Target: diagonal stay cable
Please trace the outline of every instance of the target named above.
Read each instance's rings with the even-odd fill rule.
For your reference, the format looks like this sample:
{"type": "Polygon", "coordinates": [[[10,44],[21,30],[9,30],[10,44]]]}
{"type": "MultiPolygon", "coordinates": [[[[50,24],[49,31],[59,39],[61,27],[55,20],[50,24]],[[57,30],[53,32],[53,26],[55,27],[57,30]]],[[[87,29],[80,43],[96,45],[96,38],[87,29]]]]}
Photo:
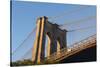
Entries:
{"type": "Polygon", "coordinates": [[[76,31],[85,30],[97,27],[95,26],[88,26],[90,27],[81,28],[73,30],[69,30],[68,32],[72,32],[76,31]]]}
{"type": "Polygon", "coordinates": [[[72,24],[78,24],[92,19],[96,19],[96,16],[88,16],[90,17],[86,17],[86,18],[75,21],[71,21],[67,23],[65,23],[61,25],[60,26],[60,27],[72,24]]]}
{"type": "Polygon", "coordinates": [[[23,56],[20,56],[22,57],[18,60],[23,59],[21,60],[25,59],[26,56],[29,55],[29,52],[30,54],[33,48],[32,46],[23,56]]]}
{"type": "Polygon", "coordinates": [[[29,37],[33,34],[34,31],[35,33],[36,27],[32,30],[33,31],[29,33],[29,34],[23,42],[11,53],[12,55],[16,53],[19,48],[23,45],[24,45],[24,41],[25,43],[29,37]]]}
{"type": "Polygon", "coordinates": [[[49,17],[49,19],[54,19],[52,18],[57,19],[59,18],[73,13],[78,12],[86,8],[88,8],[88,6],[84,6],[79,8],[78,8],[74,10],[68,12],[64,12],[60,15],[55,16],[53,17],[49,17]]]}

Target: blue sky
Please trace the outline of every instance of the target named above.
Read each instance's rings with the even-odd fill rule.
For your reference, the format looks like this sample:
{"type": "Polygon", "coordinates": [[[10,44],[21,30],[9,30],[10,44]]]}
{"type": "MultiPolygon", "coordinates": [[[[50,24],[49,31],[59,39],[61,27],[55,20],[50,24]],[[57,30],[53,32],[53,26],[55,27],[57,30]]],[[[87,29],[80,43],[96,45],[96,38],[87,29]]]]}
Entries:
{"type": "MultiPolygon", "coordinates": [[[[52,17],[52,19],[47,19],[50,21],[54,23],[56,23],[60,25],[61,24],[68,23],[74,21],[75,21],[86,18],[86,17],[95,16],[96,16],[96,6],[88,5],[77,5],[67,4],[47,3],[35,2],[31,2],[17,1],[13,1],[12,4],[12,52],[20,45],[29,34],[36,25],[36,19],[41,16],[45,16],[52,17]],[[66,13],[69,12],[73,11],[74,10],[78,9],[81,8],[83,9],[79,10],[78,11],[67,14],[66,13]],[[66,15],[63,16],[58,18],[54,18],[55,16],[59,16],[59,15],[63,14],[64,12],[66,15]],[[84,8],[81,7],[86,7],[84,8]]],[[[67,25],[61,28],[64,28],[62,29],[72,30],[76,29],[83,28],[91,26],[95,26],[94,28],[89,29],[81,31],[68,32],[67,35],[67,45],[70,45],[83,39],[92,35],[96,33],[96,22],[96,18],[92,19],[91,19],[78,24],[73,24],[67,25]]],[[[14,55],[12,55],[12,59],[13,61],[17,60],[29,49],[33,46],[33,43],[29,44],[30,41],[33,42],[33,40],[31,40],[30,39],[32,39],[30,36],[30,38],[26,45],[28,46],[23,47],[23,49],[19,48],[22,50],[20,52],[20,50],[14,55]]],[[[34,37],[35,39],[35,32],[33,35],[33,39],[34,37]]]]}

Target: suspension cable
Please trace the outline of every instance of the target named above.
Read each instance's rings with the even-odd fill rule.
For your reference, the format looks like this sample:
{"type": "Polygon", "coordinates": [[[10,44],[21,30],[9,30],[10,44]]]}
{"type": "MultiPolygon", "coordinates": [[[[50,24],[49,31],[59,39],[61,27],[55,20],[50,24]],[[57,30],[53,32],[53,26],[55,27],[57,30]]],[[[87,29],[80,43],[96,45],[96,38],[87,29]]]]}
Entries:
{"type": "Polygon", "coordinates": [[[23,42],[11,53],[12,55],[16,53],[19,48],[23,45],[24,45],[24,42],[26,42],[28,38],[32,35],[33,32],[35,32],[36,28],[36,26],[32,31],[32,32],[29,33],[29,34],[23,42]]]}
{"type": "MultiPolygon", "coordinates": [[[[94,19],[97,17],[95,16],[88,16],[90,17],[86,17],[86,18],[75,21],[71,21],[67,23],[65,23],[61,25],[60,26],[60,27],[72,24],[78,24],[89,20],[94,19]]],[[[67,21],[66,20],[66,22],[67,22],[67,21]]]]}
{"type": "Polygon", "coordinates": [[[78,12],[88,7],[89,6],[83,6],[85,7],[81,7],[79,8],[68,12],[64,12],[60,15],[55,16],[53,17],[49,17],[49,19],[54,19],[52,18],[57,19],[66,15],[72,14],[73,13],[78,12]]]}
{"type": "Polygon", "coordinates": [[[68,32],[72,32],[76,31],[85,30],[97,27],[95,26],[88,26],[90,27],[82,28],[81,28],[73,30],[69,30],[68,32]]]}

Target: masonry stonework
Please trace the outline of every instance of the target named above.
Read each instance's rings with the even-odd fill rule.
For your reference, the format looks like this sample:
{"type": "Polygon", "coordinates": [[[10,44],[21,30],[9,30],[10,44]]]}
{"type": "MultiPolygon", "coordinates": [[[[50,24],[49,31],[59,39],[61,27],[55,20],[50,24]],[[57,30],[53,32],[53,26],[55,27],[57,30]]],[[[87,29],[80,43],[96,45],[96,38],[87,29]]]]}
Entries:
{"type": "Polygon", "coordinates": [[[45,47],[46,35],[48,37],[48,41],[47,46],[48,46],[46,51],[48,52],[46,53],[48,57],[49,56],[55,52],[58,52],[58,54],[60,50],[64,48],[67,48],[66,43],[66,30],[64,30],[60,29],[58,24],[54,24],[50,22],[49,22],[47,17],[43,16],[43,17],[38,18],[36,24],[37,24],[36,37],[33,48],[32,55],[32,61],[35,63],[40,63],[45,57],[45,47]]]}

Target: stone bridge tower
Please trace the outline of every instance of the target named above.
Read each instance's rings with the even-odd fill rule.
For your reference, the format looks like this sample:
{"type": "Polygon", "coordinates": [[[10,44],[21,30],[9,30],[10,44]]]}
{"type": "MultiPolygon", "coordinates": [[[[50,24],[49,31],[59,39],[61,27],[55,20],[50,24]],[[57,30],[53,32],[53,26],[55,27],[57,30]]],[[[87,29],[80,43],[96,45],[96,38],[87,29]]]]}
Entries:
{"type": "Polygon", "coordinates": [[[59,51],[64,48],[67,48],[66,43],[66,30],[63,30],[59,28],[59,25],[55,24],[53,24],[49,22],[47,17],[43,16],[43,17],[38,18],[36,24],[37,24],[36,37],[34,44],[34,46],[32,52],[32,61],[35,63],[40,63],[42,59],[43,60],[45,56],[45,43],[46,39],[45,41],[47,35],[48,39],[48,43],[47,46],[48,44],[47,50],[47,54],[46,52],[47,56],[49,56],[55,52],[59,51]]]}

